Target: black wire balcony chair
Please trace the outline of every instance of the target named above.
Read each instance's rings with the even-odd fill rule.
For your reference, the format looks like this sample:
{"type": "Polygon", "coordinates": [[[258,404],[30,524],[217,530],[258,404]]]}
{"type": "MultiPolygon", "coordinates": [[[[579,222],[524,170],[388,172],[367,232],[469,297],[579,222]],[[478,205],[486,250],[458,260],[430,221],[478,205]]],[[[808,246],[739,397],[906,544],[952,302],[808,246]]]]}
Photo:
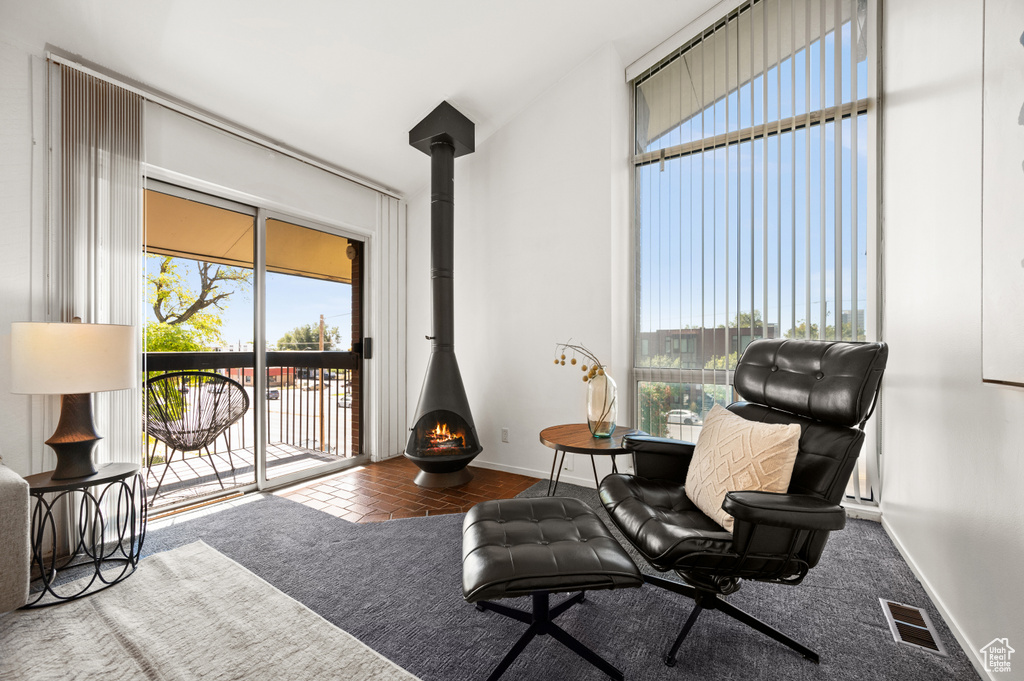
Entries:
{"type": "MultiPolygon", "coordinates": [[[[149,379],[146,384],[146,429],[148,434],[171,449],[164,463],[164,468],[151,499],[157,499],[175,452],[181,452],[181,461],[186,461],[184,453],[204,451],[222,490],[225,486],[209,448],[230,426],[242,418],[249,408],[250,400],[243,386],[236,381],[215,373],[192,371],[183,371],[164,374],[149,379]]],[[[156,448],[155,441],[148,453],[147,468],[151,470],[154,463],[156,448]]],[[[231,470],[235,469],[230,445],[227,450],[231,470]]]]}

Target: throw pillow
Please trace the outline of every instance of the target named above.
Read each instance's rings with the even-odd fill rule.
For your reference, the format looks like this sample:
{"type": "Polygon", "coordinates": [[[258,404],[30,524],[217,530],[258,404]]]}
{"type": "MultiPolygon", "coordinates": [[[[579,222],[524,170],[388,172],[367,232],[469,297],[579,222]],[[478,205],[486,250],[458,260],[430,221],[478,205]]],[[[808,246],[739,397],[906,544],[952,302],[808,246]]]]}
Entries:
{"type": "Polygon", "coordinates": [[[768,424],[749,421],[716,404],[706,417],[689,467],[685,485],[686,494],[698,508],[728,531],[733,531],[733,518],[721,508],[727,492],[752,490],[785,493],[788,489],[797,452],[801,430],[798,424],[768,424]]]}

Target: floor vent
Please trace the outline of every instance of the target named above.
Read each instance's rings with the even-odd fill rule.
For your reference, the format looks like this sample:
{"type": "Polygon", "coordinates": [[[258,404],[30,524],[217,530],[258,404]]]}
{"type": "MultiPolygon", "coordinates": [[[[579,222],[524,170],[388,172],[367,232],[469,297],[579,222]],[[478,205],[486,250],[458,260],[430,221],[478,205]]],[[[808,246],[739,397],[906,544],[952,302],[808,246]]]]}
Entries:
{"type": "Polygon", "coordinates": [[[947,653],[938,636],[927,613],[916,607],[879,598],[884,613],[895,641],[901,643],[937,654],[945,656],[947,653]]]}

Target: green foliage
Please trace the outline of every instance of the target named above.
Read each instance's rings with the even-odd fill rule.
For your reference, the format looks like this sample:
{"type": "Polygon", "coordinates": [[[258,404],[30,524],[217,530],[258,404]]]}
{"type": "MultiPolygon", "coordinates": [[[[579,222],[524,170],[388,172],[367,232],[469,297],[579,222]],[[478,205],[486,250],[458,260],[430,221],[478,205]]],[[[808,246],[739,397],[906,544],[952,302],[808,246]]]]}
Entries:
{"type": "MultiPolygon", "coordinates": [[[[808,338],[814,340],[819,339],[819,326],[816,324],[811,324],[808,336],[808,332],[806,320],[801,320],[795,327],[788,330],[783,334],[785,338],[801,339],[808,338]]],[[[834,338],[834,326],[828,326],[825,333],[831,333],[834,338]]]]}
{"type": "MultiPolygon", "coordinates": [[[[729,328],[751,328],[751,313],[745,312],[739,312],[735,319],[729,319],[729,328]]],[[[753,322],[754,326],[763,326],[762,311],[754,309],[753,314],[753,322]]],[[[717,328],[725,328],[725,324],[719,324],[717,328]]]]}
{"type": "MultiPolygon", "coordinates": [[[[303,325],[287,332],[278,340],[277,345],[278,350],[319,350],[319,341],[320,327],[319,323],[303,325]]],[[[340,332],[338,327],[324,327],[324,350],[334,350],[340,341],[340,332]]]]}
{"type": "Polygon", "coordinates": [[[660,437],[670,435],[667,422],[668,411],[675,409],[686,409],[704,415],[712,404],[729,405],[734,399],[732,385],[698,384],[651,382],[642,382],[638,384],[639,429],[660,437]]]}
{"type": "Polygon", "coordinates": [[[638,366],[648,367],[669,368],[675,369],[680,368],[692,368],[682,366],[682,358],[679,356],[671,357],[667,355],[656,355],[644,358],[639,358],[638,366]]]}
{"type": "Polygon", "coordinates": [[[672,404],[676,402],[681,388],[681,384],[644,382],[639,384],[639,428],[648,433],[659,436],[663,436],[667,433],[666,416],[668,411],[672,408],[672,404]]]}
{"type": "Polygon", "coordinates": [[[149,258],[159,259],[160,267],[157,273],[147,275],[147,295],[156,321],[147,325],[147,351],[200,351],[223,344],[220,334],[223,322],[219,314],[226,309],[229,298],[240,290],[245,290],[252,282],[252,271],[204,262],[195,262],[169,256],[150,255],[149,258]],[[200,282],[199,292],[194,290],[186,283],[194,266],[200,282]]]}
{"type": "MultiPolygon", "coordinates": [[[[834,340],[836,331],[834,324],[826,325],[823,336],[819,336],[819,325],[811,323],[810,328],[809,336],[807,335],[807,326],[806,321],[802,320],[795,328],[788,329],[783,335],[787,338],[801,339],[806,338],[813,340],[834,340]]],[[[847,322],[842,325],[842,340],[852,340],[852,322],[847,322]]],[[[862,341],[866,340],[865,328],[858,328],[857,341],[862,341]]]]}
{"type": "Polygon", "coordinates": [[[732,370],[737,366],[739,354],[738,351],[734,351],[727,356],[718,356],[713,358],[706,363],[704,369],[709,370],[722,370],[727,369],[732,370]]]}
{"type": "Polygon", "coordinates": [[[190,324],[179,325],[150,321],[145,326],[145,352],[200,352],[206,350],[209,345],[217,344],[219,339],[215,332],[212,336],[207,332],[190,324]]]}

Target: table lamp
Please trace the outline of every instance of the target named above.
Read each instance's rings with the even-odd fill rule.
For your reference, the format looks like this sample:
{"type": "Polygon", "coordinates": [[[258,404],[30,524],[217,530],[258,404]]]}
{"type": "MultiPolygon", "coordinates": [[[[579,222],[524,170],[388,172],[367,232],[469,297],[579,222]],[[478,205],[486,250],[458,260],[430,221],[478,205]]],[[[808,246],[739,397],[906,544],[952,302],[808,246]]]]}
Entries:
{"type": "Polygon", "coordinates": [[[60,418],[55,432],[46,442],[57,454],[57,465],[51,477],[56,480],[82,477],[95,474],[97,470],[92,460],[92,451],[99,438],[93,426],[91,393],[130,388],[138,382],[134,327],[108,324],[84,324],[77,317],[73,323],[12,322],[11,375],[11,392],[21,394],[58,394],[62,396],[60,418]]]}

